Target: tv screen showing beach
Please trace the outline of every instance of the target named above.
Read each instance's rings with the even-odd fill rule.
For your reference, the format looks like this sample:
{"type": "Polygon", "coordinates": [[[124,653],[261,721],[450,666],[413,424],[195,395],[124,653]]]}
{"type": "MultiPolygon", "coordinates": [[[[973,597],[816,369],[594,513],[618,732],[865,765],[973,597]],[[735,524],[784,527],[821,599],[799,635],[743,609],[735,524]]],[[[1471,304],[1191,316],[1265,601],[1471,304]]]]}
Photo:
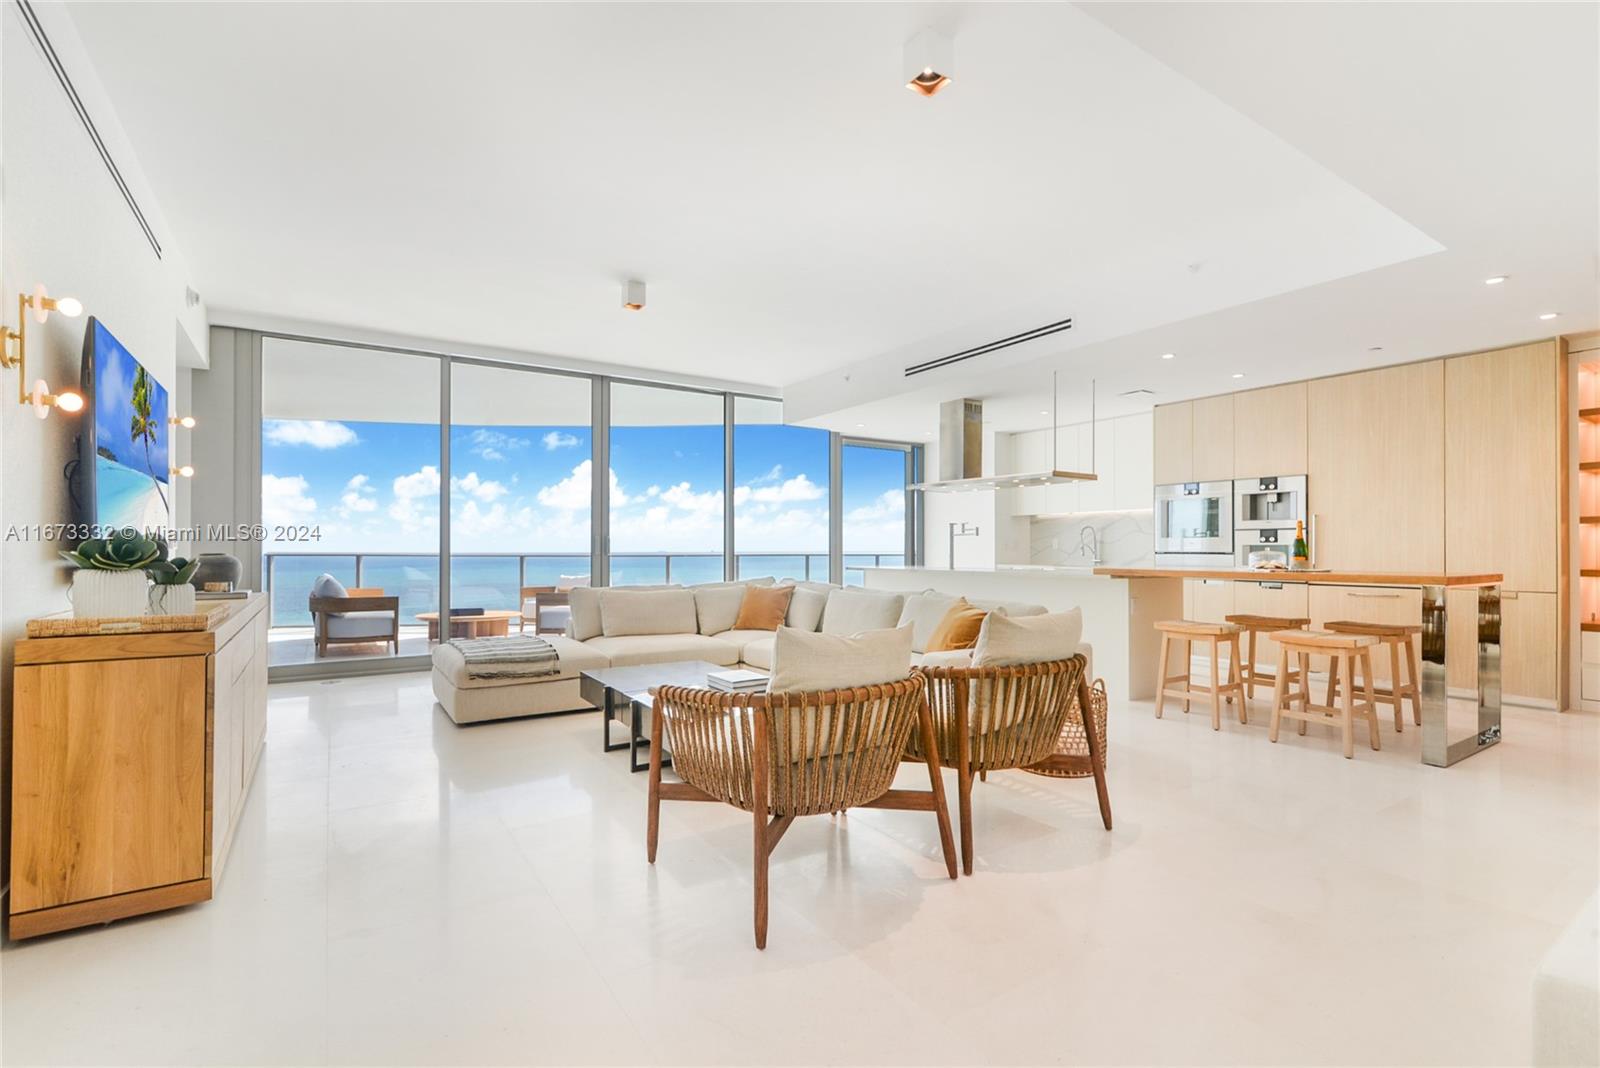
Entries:
{"type": "Polygon", "coordinates": [[[95,480],[96,524],[102,527],[133,527],[142,531],[169,527],[168,393],[110,332],[96,321],[92,325],[94,336],[95,480]]]}

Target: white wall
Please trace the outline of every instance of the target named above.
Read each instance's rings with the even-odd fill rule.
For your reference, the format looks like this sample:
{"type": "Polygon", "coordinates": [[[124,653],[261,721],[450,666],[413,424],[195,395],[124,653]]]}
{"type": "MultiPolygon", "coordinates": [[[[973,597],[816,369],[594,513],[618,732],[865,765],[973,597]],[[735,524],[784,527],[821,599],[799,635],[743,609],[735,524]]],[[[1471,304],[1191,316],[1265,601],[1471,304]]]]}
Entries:
{"type": "MultiPolygon", "coordinates": [[[[176,397],[178,353],[202,362],[207,351],[203,305],[186,306],[187,269],[111,106],[89,64],[64,5],[36,4],[33,8],[121,172],[164,247],[157,259],[14,3],[0,7],[0,317],[15,327],[17,293],[42,282],[54,295],[78,297],[176,397]]],[[[58,411],[42,422],[17,402],[18,371],[0,372],[0,615],[0,750],[10,754],[12,643],[23,635],[26,619],[67,609],[68,571],[58,555],[59,543],[22,537],[34,524],[67,523],[73,518],[62,467],[73,457],[80,419],[58,411]]],[[[29,380],[44,377],[55,390],[77,388],[85,320],[53,315],[45,325],[29,323],[27,356],[29,380]]],[[[175,493],[176,522],[187,517],[187,497],[181,485],[175,493]]],[[[10,793],[8,767],[0,785],[0,807],[10,793]]]]}

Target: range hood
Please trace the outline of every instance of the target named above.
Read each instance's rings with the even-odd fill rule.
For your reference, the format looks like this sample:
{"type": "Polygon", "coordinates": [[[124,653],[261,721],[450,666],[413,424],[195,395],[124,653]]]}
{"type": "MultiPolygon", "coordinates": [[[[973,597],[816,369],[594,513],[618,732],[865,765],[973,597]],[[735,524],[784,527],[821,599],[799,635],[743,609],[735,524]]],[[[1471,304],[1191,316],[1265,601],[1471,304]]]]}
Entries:
{"type": "MultiPolygon", "coordinates": [[[[961,399],[943,402],[940,407],[939,458],[939,480],[914,484],[908,488],[928,492],[954,492],[1097,481],[1097,473],[1062,470],[1054,461],[1050,469],[989,476],[983,476],[983,404],[981,400],[961,399]]],[[[1053,462],[1057,452],[1057,420],[1052,418],[1051,454],[1053,462]]],[[[1091,427],[1094,421],[1093,385],[1091,387],[1091,427]]],[[[1093,433],[1091,433],[1091,467],[1096,467],[1093,456],[1093,433]]]]}

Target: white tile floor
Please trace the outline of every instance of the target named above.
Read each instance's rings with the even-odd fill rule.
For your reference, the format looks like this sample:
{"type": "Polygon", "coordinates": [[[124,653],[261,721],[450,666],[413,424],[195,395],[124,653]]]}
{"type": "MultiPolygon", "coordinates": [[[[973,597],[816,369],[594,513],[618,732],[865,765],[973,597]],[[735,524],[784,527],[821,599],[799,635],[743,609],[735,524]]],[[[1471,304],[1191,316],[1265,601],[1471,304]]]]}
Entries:
{"type": "Polygon", "coordinates": [[[797,822],[775,855],[769,950],[751,945],[748,819],[719,805],[667,805],[658,865],[644,863],[644,776],[627,773],[624,753],[602,754],[592,714],[457,728],[434,710],[426,675],[272,686],[268,747],[218,899],[186,910],[6,947],[0,1060],[16,1064],[785,1063],[1493,1064],[1526,1062],[1530,1052],[1530,980],[1541,953],[1600,880],[1600,721],[1508,709],[1504,745],[1447,771],[1419,766],[1415,730],[1344,761],[1332,730],[1268,745],[1264,724],[1210,731],[1206,715],[1152,717],[1147,704],[1113,710],[1111,787],[1117,830],[1101,831],[1090,785],[1007,773],[978,788],[976,876],[946,881],[929,815],[874,811],[797,822]]]}

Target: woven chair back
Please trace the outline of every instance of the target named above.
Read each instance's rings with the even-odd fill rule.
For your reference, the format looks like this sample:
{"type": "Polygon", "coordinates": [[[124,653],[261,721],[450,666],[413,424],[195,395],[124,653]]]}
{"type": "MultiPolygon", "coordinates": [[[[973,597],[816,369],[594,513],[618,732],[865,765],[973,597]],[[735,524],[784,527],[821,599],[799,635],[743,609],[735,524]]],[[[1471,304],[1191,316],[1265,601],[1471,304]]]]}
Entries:
{"type": "MultiPolygon", "coordinates": [[[[966,708],[972,768],[983,771],[1027,767],[1051,755],[1083,678],[1087,659],[1080,654],[1064,660],[999,667],[926,667],[919,669],[928,679],[927,695],[942,765],[955,766],[957,758],[957,708],[966,708]]],[[[906,755],[924,760],[920,737],[912,733],[906,755]]]]}

